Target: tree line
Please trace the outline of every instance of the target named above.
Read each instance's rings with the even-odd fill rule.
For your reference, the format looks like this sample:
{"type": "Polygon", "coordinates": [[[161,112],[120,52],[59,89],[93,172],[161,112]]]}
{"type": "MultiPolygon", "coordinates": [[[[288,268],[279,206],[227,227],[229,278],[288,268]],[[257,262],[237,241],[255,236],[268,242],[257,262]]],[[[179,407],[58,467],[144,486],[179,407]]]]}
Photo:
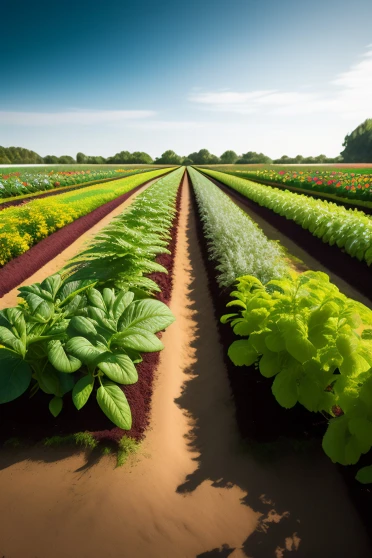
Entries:
{"type": "Polygon", "coordinates": [[[134,164],[197,165],[232,164],[293,164],[356,163],[372,163],[372,119],[368,119],[345,137],[343,144],[344,149],[338,157],[330,158],[323,154],[316,156],[305,157],[301,155],[294,157],[289,157],[285,155],[278,159],[272,159],[264,154],[251,151],[241,155],[236,154],[233,150],[227,150],[219,157],[211,153],[206,148],[181,157],[172,150],[165,151],[160,157],[153,160],[151,156],[144,152],[136,152],[122,151],[113,156],[106,158],[99,156],[89,156],[81,152],[77,153],[76,159],[67,155],[59,156],[49,155],[42,157],[33,151],[18,147],[0,147],[0,164],[77,164],[134,164]]]}

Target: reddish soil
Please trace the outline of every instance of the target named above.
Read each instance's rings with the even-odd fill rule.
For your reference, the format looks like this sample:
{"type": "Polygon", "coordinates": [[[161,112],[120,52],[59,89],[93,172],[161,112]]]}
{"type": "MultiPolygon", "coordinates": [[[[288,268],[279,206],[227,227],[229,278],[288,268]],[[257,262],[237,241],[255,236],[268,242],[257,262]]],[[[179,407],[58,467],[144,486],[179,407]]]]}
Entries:
{"type": "MultiPolygon", "coordinates": [[[[160,353],[149,353],[143,355],[143,362],[137,366],[139,379],[137,383],[123,388],[132,410],[133,424],[131,431],[125,431],[116,427],[112,428],[112,423],[97,408],[97,404],[93,396],[88,402],[84,408],[77,412],[70,398],[65,397],[63,413],[53,421],[48,409],[48,397],[40,391],[31,400],[27,393],[9,405],[0,405],[0,422],[2,426],[0,433],[0,441],[15,437],[36,441],[55,435],[63,436],[80,431],[91,431],[97,440],[116,443],[126,434],[138,440],[142,438],[149,422],[149,414],[155,373],[159,360],[160,353]]],[[[169,245],[172,254],[159,255],[156,261],[166,267],[168,274],[160,273],[151,274],[150,277],[160,284],[162,292],[158,294],[157,298],[168,304],[170,299],[173,282],[173,273],[182,186],[178,190],[176,205],[177,211],[171,230],[172,239],[169,245]]],[[[57,245],[57,253],[63,248],[57,245]]],[[[69,226],[57,232],[63,232],[69,226]]],[[[19,275],[17,285],[21,280],[19,275]]]]}

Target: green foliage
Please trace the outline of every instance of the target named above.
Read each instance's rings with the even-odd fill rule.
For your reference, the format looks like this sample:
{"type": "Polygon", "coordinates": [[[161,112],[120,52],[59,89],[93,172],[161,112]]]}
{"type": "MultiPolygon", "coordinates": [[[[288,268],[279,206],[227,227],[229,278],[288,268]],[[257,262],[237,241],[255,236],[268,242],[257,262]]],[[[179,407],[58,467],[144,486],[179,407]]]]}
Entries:
{"type": "Polygon", "coordinates": [[[223,164],[232,164],[236,163],[239,157],[238,156],[235,152],[231,150],[227,150],[222,154],[220,158],[220,162],[223,164]]]}
{"type": "Polygon", "coordinates": [[[198,152],[196,152],[189,154],[187,158],[194,162],[193,163],[193,164],[198,165],[209,165],[218,164],[221,160],[216,156],[212,154],[206,149],[202,149],[198,152]]]}
{"type": "Polygon", "coordinates": [[[324,273],[308,271],[299,275],[295,274],[280,280],[273,280],[263,285],[256,277],[246,276],[238,279],[237,289],[232,293],[233,300],[227,306],[238,306],[238,312],[222,317],[223,323],[231,323],[234,333],[245,338],[233,343],[229,350],[229,356],[236,366],[250,365],[257,361],[262,376],[273,378],[272,391],[279,404],[288,409],[299,403],[309,411],[326,413],[331,419],[323,440],[323,449],[332,460],[345,465],[356,463],[362,454],[367,453],[372,445],[372,311],[361,304],[344,296],[324,273]]]}
{"type": "Polygon", "coordinates": [[[182,163],[182,157],[178,155],[173,151],[171,150],[167,150],[162,154],[160,158],[155,159],[155,164],[164,164],[177,165],[181,165],[182,163]]]}
{"type": "Polygon", "coordinates": [[[94,243],[68,264],[67,271],[73,278],[78,280],[91,278],[124,289],[135,287],[139,287],[150,293],[159,290],[158,286],[151,280],[143,275],[156,271],[165,272],[165,268],[154,262],[156,255],[162,253],[168,253],[166,246],[169,241],[168,233],[175,214],[175,201],[179,182],[184,171],[180,168],[158,181],[139,196],[135,200],[124,214],[115,219],[95,237],[94,243]]]}
{"type": "Polygon", "coordinates": [[[151,156],[144,152],[135,152],[131,153],[127,151],[123,151],[116,154],[112,157],[109,157],[106,161],[106,163],[111,164],[152,164],[153,162],[151,156]]]}
{"type": "Polygon", "coordinates": [[[98,444],[97,440],[88,432],[80,432],[65,436],[54,436],[44,439],[44,445],[48,447],[58,447],[64,445],[76,445],[84,447],[86,449],[94,449],[98,444]]]}
{"type": "Polygon", "coordinates": [[[367,119],[349,134],[345,138],[343,145],[345,148],[341,154],[345,163],[368,163],[372,162],[372,119],[367,119]]]}
{"type": "Polygon", "coordinates": [[[205,173],[217,179],[262,206],[266,207],[283,216],[294,221],[303,228],[308,230],[315,236],[332,245],[336,244],[340,248],[345,250],[349,255],[367,263],[370,266],[372,262],[372,220],[363,212],[355,209],[351,210],[333,203],[290,192],[251,182],[238,177],[204,168],[205,173]]]}
{"type": "Polygon", "coordinates": [[[276,243],[268,240],[260,228],[224,193],[209,180],[191,167],[189,171],[196,197],[205,236],[207,240],[210,258],[216,262],[216,268],[219,273],[218,281],[221,286],[231,286],[239,275],[254,274],[264,282],[266,282],[275,277],[281,277],[288,272],[288,268],[284,260],[282,251],[276,243]]]}
{"type": "Polygon", "coordinates": [[[267,156],[262,153],[258,153],[250,151],[249,151],[236,161],[236,164],[268,164],[272,163],[272,160],[267,156]]]}
{"type": "Polygon", "coordinates": [[[44,162],[42,157],[36,153],[30,150],[24,148],[18,147],[4,147],[0,146],[0,164],[41,164],[44,162]]]}
{"type": "Polygon", "coordinates": [[[90,397],[95,396],[99,407],[114,424],[124,429],[131,429],[131,410],[121,386],[136,383],[138,376],[135,364],[141,361],[141,352],[152,352],[161,350],[163,346],[156,334],[170,325],[175,320],[168,307],[161,302],[148,297],[148,293],[159,288],[154,282],[142,275],[150,270],[166,271],[154,262],[156,255],[167,251],[166,247],[169,237],[169,229],[174,215],[177,190],[183,170],[179,169],[155,184],[140,195],[121,219],[124,229],[118,232],[116,224],[109,227],[96,238],[100,248],[97,252],[94,241],[85,254],[90,265],[84,266],[85,260],[81,261],[74,276],[55,275],[47,278],[41,283],[19,288],[23,303],[15,308],[6,309],[0,312],[0,403],[7,403],[22,395],[31,384],[31,396],[40,390],[50,396],[49,409],[54,417],[62,413],[64,396],[69,392],[78,411],[85,405],[90,397]],[[95,271],[99,260],[108,256],[106,252],[101,256],[101,240],[106,244],[111,233],[117,243],[110,245],[109,253],[111,260],[105,260],[106,269],[101,267],[99,272],[95,271]],[[131,266],[126,265],[130,254],[133,261],[131,266]],[[126,236],[123,230],[129,231],[126,236]]]}
{"type": "Polygon", "coordinates": [[[123,436],[119,443],[119,447],[117,455],[117,467],[123,466],[128,459],[130,455],[132,455],[138,451],[140,444],[133,439],[127,436],[123,436]]]}

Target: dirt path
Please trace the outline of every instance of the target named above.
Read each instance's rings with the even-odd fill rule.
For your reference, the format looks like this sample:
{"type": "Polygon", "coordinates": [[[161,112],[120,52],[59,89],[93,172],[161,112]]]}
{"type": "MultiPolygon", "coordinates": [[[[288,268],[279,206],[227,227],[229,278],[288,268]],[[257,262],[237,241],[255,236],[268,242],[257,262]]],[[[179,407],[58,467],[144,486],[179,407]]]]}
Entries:
{"type": "Polygon", "coordinates": [[[201,255],[196,239],[195,218],[190,212],[189,189],[184,187],[171,307],[178,320],[163,335],[164,345],[152,407],[152,426],[139,455],[121,469],[113,469],[113,461],[110,457],[85,462],[83,454],[70,457],[66,451],[32,450],[29,461],[25,450],[0,453],[0,556],[7,558],[144,558],[185,558],[218,557],[286,558],[290,551],[296,556],[324,558],[332,556],[362,558],[370,556],[367,540],[354,509],[349,504],[343,484],[332,465],[320,451],[300,458],[293,455],[263,464],[255,460],[240,444],[236,428],[234,413],[201,255]]]}
{"type": "Polygon", "coordinates": [[[59,271],[68,261],[82,250],[85,244],[89,242],[101,229],[109,224],[112,219],[123,212],[134,200],[137,196],[157,180],[157,178],[137,190],[131,196],[92,227],[85,233],[80,236],[57,256],[51,260],[30,277],[23,281],[15,288],[10,291],[0,298],[0,309],[11,307],[17,305],[18,301],[17,299],[18,289],[20,286],[29,285],[34,283],[43,281],[47,277],[59,271]]]}

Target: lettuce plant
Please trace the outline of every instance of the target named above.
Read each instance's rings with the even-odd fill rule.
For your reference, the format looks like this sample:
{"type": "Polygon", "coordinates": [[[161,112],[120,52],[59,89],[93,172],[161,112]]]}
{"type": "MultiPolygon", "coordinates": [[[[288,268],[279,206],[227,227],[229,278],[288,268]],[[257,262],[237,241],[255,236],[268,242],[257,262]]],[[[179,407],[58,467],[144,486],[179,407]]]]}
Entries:
{"type": "Polygon", "coordinates": [[[323,439],[323,449],[332,460],[345,465],[356,463],[372,446],[372,311],[363,305],[343,295],[324,273],[308,271],[299,275],[294,274],[281,280],[272,280],[264,285],[254,276],[239,277],[236,291],[232,292],[233,299],[227,306],[237,307],[237,312],[223,316],[222,323],[230,323],[235,333],[243,338],[233,342],[227,353],[236,366],[257,364],[261,375],[273,379],[272,392],[279,404],[288,409],[299,403],[311,412],[321,412],[329,418],[329,424],[323,439]]]}

